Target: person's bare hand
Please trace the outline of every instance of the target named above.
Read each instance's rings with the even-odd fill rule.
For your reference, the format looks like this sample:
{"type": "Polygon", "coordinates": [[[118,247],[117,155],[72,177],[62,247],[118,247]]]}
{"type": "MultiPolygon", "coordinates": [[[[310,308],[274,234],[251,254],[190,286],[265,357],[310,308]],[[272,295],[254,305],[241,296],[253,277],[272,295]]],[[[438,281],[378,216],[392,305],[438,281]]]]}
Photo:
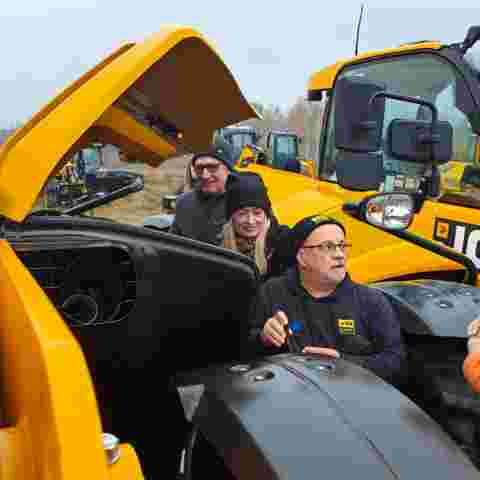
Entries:
{"type": "Polygon", "coordinates": [[[480,337],[474,336],[473,336],[469,338],[467,344],[468,348],[468,352],[471,353],[476,352],[480,352],[480,337]]]}
{"type": "Polygon", "coordinates": [[[271,225],[271,221],[267,216],[267,219],[259,233],[259,240],[262,240],[264,243],[267,235],[271,225]]]}
{"type": "Polygon", "coordinates": [[[261,335],[262,340],[265,344],[280,347],[283,345],[286,339],[285,326],[288,325],[288,319],[285,313],[281,311],[277,311],[274,315],[267,320],[262,330],[261,335]]]}
{"type": "Polygon", "coordinates": [[[470,323],[467,328],[467,334],[469,337],[472,336],[480,336],[480,318],[477,318],[470,323]]]}
{"type": "Polygon", "coordinates": [[[309,346],[305,346],[301,353],[317,355],[322,355],[335,358],[340,358],[340,353],[336,350],[331,348],[321,347],[309,346]]]}
{"type": "Polygon", "coordinates": [[[480,352],[480,317],[471,322],[468,326],[467,333],[469,337],[468,342],[468,350],[470,353],[475,352],[480,352]]]}

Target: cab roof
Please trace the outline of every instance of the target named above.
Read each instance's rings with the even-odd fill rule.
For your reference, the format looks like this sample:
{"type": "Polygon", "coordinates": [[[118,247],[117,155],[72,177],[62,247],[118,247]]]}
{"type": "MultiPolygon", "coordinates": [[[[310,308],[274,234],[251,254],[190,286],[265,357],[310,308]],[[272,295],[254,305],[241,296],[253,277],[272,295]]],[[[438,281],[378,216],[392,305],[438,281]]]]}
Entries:
{"type": "Polygon", "coordinates": [[[426,50],[438,50],[444,46],[436,41],[429,41],[410,44],[406,44],[399,47],[376,51],[367,52],[351,58],[339,61],[314,73],[310,78],[308,83],[308,87],[309,96],[311,96],[311,92],[316,92],[326,90],[330,90],[333,86],[338,73],[345,67],[352,64],[366,62],[364,61],[383,58],[402,54],[415,53],[426,50]]]}

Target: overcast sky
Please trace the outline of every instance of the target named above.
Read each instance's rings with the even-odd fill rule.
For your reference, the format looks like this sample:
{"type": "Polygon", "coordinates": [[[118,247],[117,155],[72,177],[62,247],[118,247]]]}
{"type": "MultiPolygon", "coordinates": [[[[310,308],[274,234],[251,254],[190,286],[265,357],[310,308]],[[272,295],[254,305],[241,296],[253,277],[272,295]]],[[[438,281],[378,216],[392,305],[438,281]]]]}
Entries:
{"type": "MultiPolygon", "coordinates": [[[[287,107],[304,94],[309,76],[315,71],[353,53],[355,28],[362,2],[350,0],[327,2],[300,0],[293,1],[255,0],[230,1],[210,0],[177,0],[171,1],[137,0],[124,2],[119,0],[3,0],[0,12],[1,23],[0,30],[1,59],[0,64],[0,129],[26,120],[63,88],[125,41],[138,41],[157,31],[162,24],[184,24],[196,28],[212,42],[232,71],[247,99],[287,107]]],[[[447,43],[462,40],[469,25],[480,24],[480,0],[454,2],[455,8],[439,7],[439,0],[389,2],[365,1],[365,10],[360,38],[360,51],[392,47],[408,41],[434,39],[447,43]],[[402,7],[387,7],[391,3],[402,7]]]]}

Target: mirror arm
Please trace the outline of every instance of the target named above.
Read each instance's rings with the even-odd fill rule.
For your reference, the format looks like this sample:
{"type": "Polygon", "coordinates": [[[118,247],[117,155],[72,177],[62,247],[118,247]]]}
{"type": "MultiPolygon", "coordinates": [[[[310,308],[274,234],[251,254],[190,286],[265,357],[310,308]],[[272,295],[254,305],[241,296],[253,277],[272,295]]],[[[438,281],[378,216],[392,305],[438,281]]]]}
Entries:
{"type": "Polygon", "coordinates": [[[416,214],[420,212],[423,206],[426,199],[426,198],[425,194],[418,192],[414,194],[413,193],[414,201],[414,213],[416,214]]]}
{"type": "MultiPolygon", "coordinates": [[[[368,223],[369,225],[420,247],[437,254],[440,256],[461,264],[466,270],[463,282],[468,285],[476,286],[477,272],[476,267],[473,261],[468,257],[444,246],[423,238],[410,232],[404,231],[393,231],[385,229],[379,226],[368,223]]],[[[343,211],[354,218],[365,221],[361,218],[359,204],[349,203],[345,203],[343,206],[343,211]]]]}
{"type": "MultiPolygon", "coordinates": [[[[369,109],[373,109],[373,104],[376,98],[386,98],[415,104],[429,108],[432,114],[432,119],[430,127],[430,135],[424,136],[418,140],[424,144],[430,144],[438,143],[440,140],[438,134],[436,134],[438,121],[438,111],[435,105],[431,102],[413,97],[394,94],[383,91],[374,94],[369,101],[369,109]]],[[[431,159],[434,170],[436,167],[436,160],[433,153],[433,147],[431,151],[432,158],[431,159]]]]}
{"type": "Polygon", "coordinates": [[[407,231],[397,231],[395,232],[391,231],[391,233],[401,239],[408,241],[439,255],[460,264],[464,266],[466,270],[463,283],[474,286],[476,285],[477,273],[476,267],[473,261],[468,257],[444,246],[423,238],[407,231]]]}
{"type": "Polygon", "coordinates": [[[370,98],[369,103],[369,109],[372,109],[374,101],[378,98],[386,98],[417,104],[423,106],[425,106],[431,110],[432,114],[432,129],[437,126],[438,120],[438,113],[437,109],[434,104],[425,100],[420,99],[413,97],[400,95],[382,91],[376,93],[370,98]]]}
{"type": "Polygon", "coordinates": [[[347,202],[343,204],[343,211],[347,213],[351,216],[358,219],[361,219],[361,212],[360,214],[361,208],[361,203],[347,202]]]}

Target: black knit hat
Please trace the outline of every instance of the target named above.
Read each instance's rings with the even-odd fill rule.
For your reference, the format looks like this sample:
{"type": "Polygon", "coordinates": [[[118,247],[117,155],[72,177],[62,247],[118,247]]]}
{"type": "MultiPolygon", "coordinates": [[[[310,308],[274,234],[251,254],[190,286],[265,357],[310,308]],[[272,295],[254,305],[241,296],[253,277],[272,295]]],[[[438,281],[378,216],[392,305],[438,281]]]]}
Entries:
{"type": "Polygon", "coordinates": [[[330,224],[337,225],[346,235],[346,231],[343,225],[338,221],[330,217],[319,214],[307,217],[299,221],[295,225],[290,231],[289,235],[290,239],[293,257],[295,257],[303,243],[312,232],[320,226],[330,224]]]}
{"type": "Polygon", "coordinates": [[[233,146],[224,140],[218,135],[215,140],[210,149],[203,152],[196,153],[193,157],[191,161],[193,167],[197,159],[203,157],[212,157],[220,161],[227,167],[229,171],[233,171],[234,157],[233,146]]]}
{"type": "Polygon", "coordinates": [[[262,179],[258,174],[251,172],[237,172],[228,176],[226,184],[226,216],[228,221],[236,210],[247,207],[255,207],[262,208],[270,217],[271,204],[266,187],[262,179]]]}

